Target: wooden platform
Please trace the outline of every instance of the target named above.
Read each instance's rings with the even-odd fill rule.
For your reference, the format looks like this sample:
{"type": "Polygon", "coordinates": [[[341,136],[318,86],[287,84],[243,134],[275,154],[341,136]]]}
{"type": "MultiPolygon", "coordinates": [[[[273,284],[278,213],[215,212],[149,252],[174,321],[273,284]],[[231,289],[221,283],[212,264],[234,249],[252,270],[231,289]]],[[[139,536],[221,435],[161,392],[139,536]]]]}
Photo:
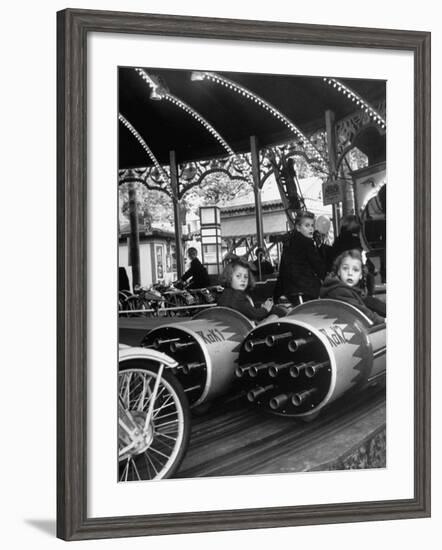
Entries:
{"type": "MultiPolygon", "coordinates": [[[[385,409],[385,386],[373,386],[364,392],[336,402],[322,412],[314,421],[307,423],[293,418],[281,417],[264,413],[256,409],[239,396],[225,396],[202,416],[192,415],[192,428],[190,445],[180,469],[175,476],[181,478],[277,473],[355,468],[377,468],[386,466],[385,431],[386,414],[385,409]]],[[[137,345],[149,330],[161,324],[182,322],[185,318],[119,318],[120,341],[129,345],[137,345]]]]}
{"type": "Polygon", "coordinates": [[[180,478],[261,474],[356,468],[381,468],[386,466],[385,432],[385,387],[372,387],[355,398],[334,403],[312,422],[306,423],[295,419],[266,414],[244,404],[243,400],[236,398],[220,403],[205,415],[193,418],[191,440],[185,459],[175,477],[180,478]]]}

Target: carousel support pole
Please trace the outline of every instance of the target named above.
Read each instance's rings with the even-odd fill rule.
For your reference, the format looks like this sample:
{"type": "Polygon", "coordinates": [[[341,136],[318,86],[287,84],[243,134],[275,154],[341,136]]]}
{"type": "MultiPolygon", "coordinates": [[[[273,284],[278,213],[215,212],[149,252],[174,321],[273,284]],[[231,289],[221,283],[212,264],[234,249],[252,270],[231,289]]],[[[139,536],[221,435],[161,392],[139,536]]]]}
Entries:
{"type": "Polygon", "coordinates": [[[170,172],[172,193],[174,217],[175,232],[176,254],[177,276],[179,279],[183,273],[183,261],[182,238],[182,228],[181,224],[179,186],[178,170],[175,151],[170,151],[170,172]]]}
{"type": "MultiPolygon", "coordinates": [[[[329,165],[329,171],[332,177],[337,177],[336,168],[337,161],[336,154],[336,146],[335,121],[335,113],[330,110],[326,110],[325,114],[325,118],[327,137],[327,141],[329,165]]],[[[338,234],[339,222],[339,204],[332,204],[333,218],[333,228],[335,239],[338,234]]],[[[346,190],[342,189],[343,193],[346,190]]]]}
{"type": "Polygon", "coordinates": [[[255,199],[255,209],[257,236],[257,246],[264,249],[263,226],[261,197],[260,180],[260,174],[259,151],[257,139],[255,136],[250,136],[250,143],[252,167],[253,187],[255,199]]]}
{"type": "Polygon", "coordinates": [[[130,225],[129,248],[129,262],[132,268],[132,289],[136,285],[140,285],[140,262],[139,241],[138,212],[136,196],[136,188],[135,183],[131,182],[128,186],[129,202],[129,219],[130,225]]]}

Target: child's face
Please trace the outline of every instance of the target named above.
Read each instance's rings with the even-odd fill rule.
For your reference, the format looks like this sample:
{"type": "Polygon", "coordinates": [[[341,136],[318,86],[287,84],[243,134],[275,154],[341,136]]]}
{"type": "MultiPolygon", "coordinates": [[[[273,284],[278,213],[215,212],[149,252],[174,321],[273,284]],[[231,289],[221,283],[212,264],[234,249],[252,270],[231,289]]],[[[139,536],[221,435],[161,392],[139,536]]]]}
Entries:
{"type": "Polygon", "coordinates": [[[362,266],[360,260],[351,258],[350,256],[345,256],[342,261],[338,273],[339,278],[346,284],[351,287],[356,286],[359,282],[362,276],[362,266]]]}
{"type": "Polygon", "coordinates": [[[314,226],[314,220],[310,218],[304,218],[302,219],[301,219],[300,223],[296,225],[297,230],[303,235],[308,238],[313,238],[314,226]]]}
{"type": "Polygon", "coordinates": [[[240,266],[236,266],[233,271],[231,285],[232,289],[245,291],[247,288],[249,278],[249,274],[247,269],[240,266]]]}

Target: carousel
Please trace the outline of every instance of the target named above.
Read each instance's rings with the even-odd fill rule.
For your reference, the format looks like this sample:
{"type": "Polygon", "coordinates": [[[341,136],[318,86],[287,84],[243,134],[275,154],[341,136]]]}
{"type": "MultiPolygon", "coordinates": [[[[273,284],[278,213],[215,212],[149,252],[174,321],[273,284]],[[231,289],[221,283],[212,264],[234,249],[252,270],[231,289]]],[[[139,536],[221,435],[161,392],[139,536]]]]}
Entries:
{"type": "MultiPolygon", "coordinates": [[[[141,288],[140,233],[136,196],[138,185],[163,193],[172,203],[175,232],[174,263],[178,280],[184,273],[183,205],[187,195],[217,173],[241,183],[254,194],[255,229],[248,237],[266,260],[272,245],[272,235],[264,229],[261,190],[271,179],[276,185],[285,214],[284,227],[274,229],[279,234],[293,230],[296,211],[307,209],[299,166],[321,180],[321,202],[331,208],[331,216],[318,216],[315,228],[324,239],[339,233],[340,220],[348,214],[356,214],[361,224],[360,237],[365,253],[375,267],[375,292],[385,301],[386,287],[386,172],[385,139],[386,87],[384,81],[302,76],[215,72],[126,67],[119,69],[119,185],[127,187],[129,196],[129,248],[131,289],[120,290],[119,332],[120,338],[119,385],[119,480],[124,482],[157,479],[385,467],[385,432],[386,324],[375,324],[355,307],[335,300],[319,299],[295,306],[282,318],[257,325],[235,310],[217,306],[218,282],[223,253],[234,254],[237,240],[222,239],[220,219],[201,227],[200,236],[213,285],[191,293],[185,289],[141,288]]],[[[272,292],[272,284],[259,270],[256,302],[264,301],[272,292]]]]}

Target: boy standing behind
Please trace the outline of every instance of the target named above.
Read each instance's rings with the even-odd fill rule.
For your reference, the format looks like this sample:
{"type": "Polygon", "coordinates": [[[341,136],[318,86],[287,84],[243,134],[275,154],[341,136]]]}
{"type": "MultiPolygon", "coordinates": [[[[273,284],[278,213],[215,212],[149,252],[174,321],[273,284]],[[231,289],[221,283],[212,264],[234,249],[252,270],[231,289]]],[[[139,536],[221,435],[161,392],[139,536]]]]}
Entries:
{"type": "Polygon", "coordinates": [[[275,303],[281,295],[285,295],[293,305],[298,305],[300,293],[304,301],[318,298],[322,280],[325,276],[326,268],[325,260],[313,239],[315,218],[313,212],[303,211],[297,214],[295,222],[295,230],[284,248],[281,260],[278,279],[275,287],[274,296],[275,303]]]}

